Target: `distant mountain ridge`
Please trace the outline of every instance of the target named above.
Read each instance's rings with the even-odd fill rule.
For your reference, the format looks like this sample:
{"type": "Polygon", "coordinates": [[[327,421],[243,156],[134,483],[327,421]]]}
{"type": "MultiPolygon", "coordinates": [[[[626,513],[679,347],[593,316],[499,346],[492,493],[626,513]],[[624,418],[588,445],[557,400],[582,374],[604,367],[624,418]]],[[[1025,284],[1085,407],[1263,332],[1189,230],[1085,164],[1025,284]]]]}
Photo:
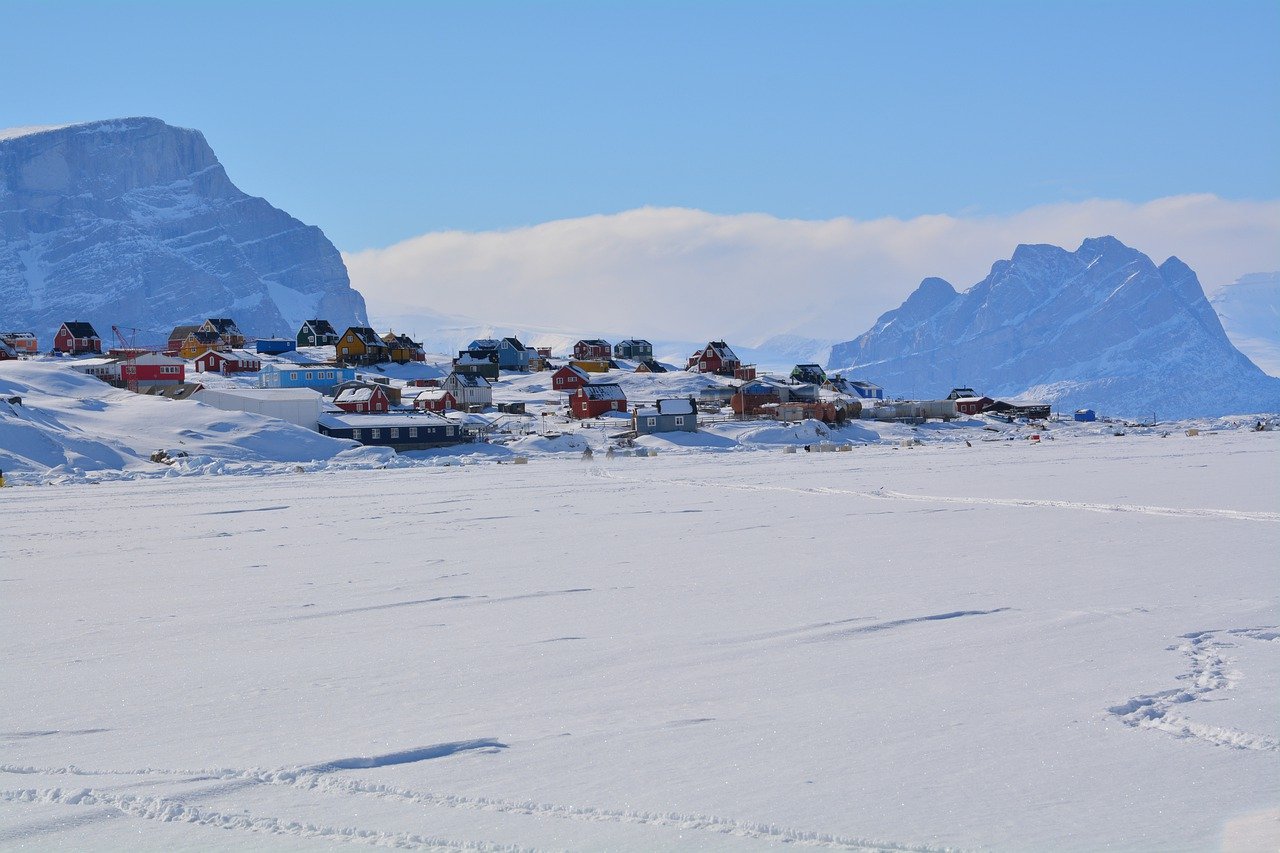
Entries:
{"type": "Polygon", "coordinates": [[[1037,397],[1066,409],[1086,406],[1121,415],[1157,415],[1163,419],[1280,410],[1280,379],[1268,376],[1230,343],[1193,270],[1173,256],[1160,265],[1111,236],[1086,239],[1075,252],[1051,245],[1019,245],[1010,259],[996,262],[987,278],[960,294],[944,279],[926,278],[900,307],[884,314],[864,335],[833,347],[829,368],[851,368],[895,394],[922,399],[944,395],[954,386],[972,386],[987,394],[1037,397]]]}
{"type": "Polygon", "coordinates": [[[1219,317],[1226,333],[1234,345],[1271,376],[1280,376],[1280,272],[1248,274],[1220,289],[1210,301],[1219,317]]]}
{"type": "Polygon", "coordinates": [[[21,128],[0,132],[0,327],[37,331],[44,349],[63,320],[89,320],[106,341],[112,324],[139,329],[138,342],[162,342],[173,326],[216,316],[233,316],[248,335],[293,335],[303,319],[322,316],[339,326],[368,323],[363,298],[351,286],[342,258],[321,231],[236,188],[200,132],[171,126],[156,118],[124,118],[58,127],[21,128]]]}

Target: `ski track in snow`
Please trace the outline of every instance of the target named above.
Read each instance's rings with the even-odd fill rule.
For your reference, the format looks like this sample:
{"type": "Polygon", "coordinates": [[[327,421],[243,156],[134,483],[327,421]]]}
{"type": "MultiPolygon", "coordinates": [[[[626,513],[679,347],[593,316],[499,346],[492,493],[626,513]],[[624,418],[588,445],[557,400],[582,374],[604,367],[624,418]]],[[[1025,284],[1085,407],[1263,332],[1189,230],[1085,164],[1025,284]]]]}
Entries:
{"type": "Polygon", "coordinates": [[[1233,689],[1240,674],[1230,668],[1232,661],[1225,652],[1236,645],[1229,638],[1241,637],[1267,642],[1280,642],[1280,631],[1273,627],[1199,631],[1181,635],[1186,642],[1169,648],[1185,653],[1189,658],[1192,666],[1188,672],[1178,677],[1186,686],[1134,697],[1107,710],[1129,727],[1155,729],[1183,739],[1195,739],[1215,746],[1262,751],[1280,751],[1280,740],[1268,735],[1251,733],[1228,727],[1196,723],[1175,711],[1178,706],[1208,698],[1211,693],[1233,689]]]}
{"type": "MultiPolygon", "coordinates": [[[[820,495],[840,495],[883,500],[900,500],[933,503],[1011,507],[1069,509],[1108,513],[1137,513],[1150,515],[1186,518],[1223,518],[1248,521],[1280,522],[1280,512],[1257,512],[1210,508],[1180,508],[1143,505],[1111,504],[1035,499],[984,498],[980,497],[916,495],[879,488],[865,491],[845,490],[826,487],[796,487],[722,482],[711,480],[673,480],[663,480],[671,484],[742,491],[781,492],[820,495]]],[[[641,479],[624,477],[596,467],[589,473],[605,478],[640,483],[641,479]]]]}
{"type": "MultiPolygon", "coordinates": [[[[373,797],[410,803],[421,807],[458,809],[596,823],[601,822],[708,832],[720,835],[818,848],[907,853],[953,853],[957,848],[920,845],[794,829],[771,824],[693,813],[643,811],[553,804],[488,797],[473,797],[430,792],[358,780],[339,772],[439,758],[463,750],[495,751],[506,746],[490,738],[414,749],[368,758],[340,759],[296,769],[264,770],[186,770],[155,768],[127,770],[86,770],[73,765],[51,769],[0,764],[2,774],[87,777],[158,776],[153,784],[161,784],[165,777],[183,777],[183,782],[223,781],[229,784],[201,791],[200,796],[227,793],[258,784],[283,785],[328,795],[373,797]]],[[[0,791],[0,801],[107,807],[133,817],[166,822],[183,822],[225,829],[408,849],[467,851],[530,851],[534,848],[353,827],[324,826],[267,816],[253,817],[243,811],[228,813],[194,805],[177,797],[125,794],[93,788],[54,787],[45,789],[27,788],[0,791]]]]}

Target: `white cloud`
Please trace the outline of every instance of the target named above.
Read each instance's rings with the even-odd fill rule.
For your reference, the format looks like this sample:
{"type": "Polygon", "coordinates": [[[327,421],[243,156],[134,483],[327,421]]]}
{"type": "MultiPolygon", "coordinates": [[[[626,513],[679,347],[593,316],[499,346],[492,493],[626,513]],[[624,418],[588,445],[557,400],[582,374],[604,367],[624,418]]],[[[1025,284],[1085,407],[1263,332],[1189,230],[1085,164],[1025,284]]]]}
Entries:
{"type": "Polygon", "coordinates": [[[1052,243],[1074,249],[1086,237],[1109,234],[1150,255],[1158,263],[1175,254],[1196,270],[1209,294],[1245,273],[1280,269],[1280,201],[1232,201],[1206,194],[1171,197],[1144,203],[1104,200],[1041,206],[1006,216],[926,216],[910,219],[791,221],[763,214],[718,215],[692,209],[650,208],[557,221],[507,231],[429,233],[388,247],[344,255],[352,280],[376,314],[435,313],[461,315],[508,325],[597,330],[598,334],[697,339],[724,336],[747,343],[781,332],[848,340],[865,330],[879,314],[894,307],[926,276],[941,276],[962,290],[982,279],[996,260],[1009,257],[1018,243],[1052,243]]]}

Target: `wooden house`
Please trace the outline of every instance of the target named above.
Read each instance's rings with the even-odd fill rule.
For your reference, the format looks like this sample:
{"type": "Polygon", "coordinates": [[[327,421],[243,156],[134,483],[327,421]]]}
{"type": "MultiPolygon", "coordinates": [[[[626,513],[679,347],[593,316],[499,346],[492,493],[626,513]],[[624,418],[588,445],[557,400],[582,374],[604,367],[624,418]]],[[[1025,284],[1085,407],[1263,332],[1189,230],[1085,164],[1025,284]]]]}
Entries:
{"type": "Polygon", "coordinates": [[[246,338],[231,318],[209,318],[201,325],[200,330],[217,334],[230,348],[234,349],[245,346],[246,338]]]}
{"type": "Polygon", "coordinates": [[[632,416],[634,430],[639,435],[678,431],[697,432],[697,414],[695,402],[690,398],[659,399],[652,407],[640,407],[634,410],[632,416]]]}
{"type": "Polygon", "coordinates": [[[693,354],[689,359],[686,369],[693,372],[710,373],[728,376],[733,376],[735,371],[743,364],[726,342],[721,341],[711,341],[701,350],[693,354]]]}
{"type": "Polygon", "coordinates": [[[202,354],[195,359],[195,370],[199,372],[220,373],[224,374],[250,372],[258,372],[261,368],[261,362],[257,354],[242,350],[233,349],[225,352],[216,350],[210,350],[202,354]]]}
{"type": "Polygon", "coordinates": [[[810,383],[816,385],[823,385],[827,380],[827,376],[824,369],[819,365],[815,363],[806,363],[804,364],[797,364],[790,373],[790,377],[797,382],[810,383]]]}
{"type": "Polygon", "coordinates": [[[958,387],[951,390],[947,398],[951,400],[957,400],[963,398],[975,398],[981,396],[974,389],[967,387],[958,387]]]}
{"type": "Polygon", "coordinates": [[[575,364],[569,364],[552,373],[552,387],[553,391],[570,393],[585,385],[590,383],[589,373],[575,364]]]}
{"type": "Polygon", "coordinates": [[[291,364],[287,365],[267,364],[262,369],[259,378],[260,388],[309,388],[328,395],[335,386],[345,382],[354,381],[356,373],[355,369],[322,364],[291,364]]]}
{"type": "Polygon", "coordinates": [[[461,373],[455,370],[442,382],[440,387],[451,393],[460,409],[467,410],[474,408],[485,408],[492,405],[492,387],[486,378],[480,375],[461,373]]]}
{"type": "Polygon", "coordinates": [[[614,345],[613,352],[614,358],[642,362],[654,359],[652,344],[646,340],[638,339],[626,339],[614,345]]]}
{"type": "Polygon", "coordinates": [[[341,364],[355,364],[366,365],[390,362],[390,349],[371,327],[348,327],[336,343],[336,359],[341,364]]]}
{"type": "Polygon", "coordinates": [[[39,352],[37,335],[32,332],[22,332],[13,331],[9,332],[0,332],[0,341],[8,345],[18,354],[35,355],[39,352]]]}
{"type": "Polygon", "coordinates": [[[303,322],[296,335],[297,346],[329,346],[336,345],[341,336],[336,331],[329,321],[322,319],[311,319],[303,322]]]}
{"type": "Polygon", "coordinates": [[[62,324],[54,338],[53,349],[58,352],[71,355],[89,353],[98,354],[102,353],[102,342],[91,323],[79,321],[70,321],[62,324]]]}
{"type": "Polygon", "coordinates": [[[612,348],[608,342],[600,339],[584,339],[576,342],[573,349],[573,359],[579,361],[603,361],[608,362],[612,356],[612,348]]]}
{"type": "Polygon", "coordinates": [[[958,415],[974,415],[979,414],[995,401],[992,398],[984,396],[964,396],[960,397],[948,397],[954,402],[955,410],[958,415]]]}
{"type": "Polygon", "coordinates": [[[432,388],[420,391],[413,401],[415,409],[440,413],[457,408],[457,402],[452,393],[444,388],[432,388]]]}
{"type": "Polygon", "coordinates": [[[364,445],[389,447],[398,451],[421,450],[471,441],[470,437],[458,426],[437,414],[426,412],[411,413],[365,414],[323,414],[319,416],[317,426],[321,434],[337,438],[352,439],[364,445]]]}
{"type": "Polygon", "coordinates": [[[390,331],[381,338],[388,348],[390,360],[399,364],[425,361],[425,351],[423,345],[419,342],[413,341],[408,335],[398,335],[390,331]]]}
{"type": "Polygon", "coordinates": [[[119,378],[128,388],[134,388],[140,385],[176,385],[185,383],[185,361],[179,358],[156,353],[148,353],[120,361],[119,366],[119,378]]]}
{"type": "Polygon", "coordinates": [[[452,364],[454,372],[481,376],[491,381],[498,381],[501,371],[497,350],[483,351],[462,350],[452,364]]]}
{"type": "Polygon", "coordinates": [[[506,337],[499,339],[478,339],[473,341],[468,345],[467,350],[476,355],[496,354],[498,358],[498,363],[501,370],[528,372],[531,357],[535,354],[532,350],[526,347],[516,337],[506,337]]]}
{"type": "Polygon", "coordinates": [[[334,404],[345,412],[354,413],[372,413],[387,412],[390,407],[390,400],[382,386],[373,383],[363,384],[352,383],[337,393],[334,399],[334,404]]]}
{"type": "Polygon", "coordinates": [[[647,359],[639,362],[634,372],[639,373],[665,373],[669,372],[667,367],[658,361],[651,359],[647,359]]]}
{"type": "Polygon", "coordinates": [[[188,334],[178,349],[176,354],[187,360],[193,360],[204,353],[212,351],[228,351],[232,348],[216,333],[197,328],[188,334]]]}
{"type": "MultiPolygon", "coordinates": [[[[198,331],[200,327],[197,325],[177,325],[171,332],[168,338],[165,350],[165,354],[173,356],[180,355],[184,344],[189,336],[193,333],[198,331]]],[[[195,358],[193,354],[190,358],[195,358]]]]}
{"type": "Polygon", "coordinates": [[[595,373],[599,374],[608,372],[610,368],[610,362],[605,360],[580,360],[574,359],[570,364],[587,373],[595,373]]]}
{"type": "Polygon", "coordinates": [[[401,406],[403,395],[403,387],[391,385],[389,381],[381,377],[372,378],[368,377],[359,377],[354,380],[342,382],[331,389],[332,396],[336,397],[342,392],[351,388],[361,388],[367,385],[377,385],[387,397],[391,407],[401,406]]]}
{"type": "Polygon", "coordinates": [[[598,417],[609,412],[627,412],[627,399],[621,387],[615,383],[586,384],[576,390],[570,399],[570,412],[572,416],[580,419],[598,417]]]}

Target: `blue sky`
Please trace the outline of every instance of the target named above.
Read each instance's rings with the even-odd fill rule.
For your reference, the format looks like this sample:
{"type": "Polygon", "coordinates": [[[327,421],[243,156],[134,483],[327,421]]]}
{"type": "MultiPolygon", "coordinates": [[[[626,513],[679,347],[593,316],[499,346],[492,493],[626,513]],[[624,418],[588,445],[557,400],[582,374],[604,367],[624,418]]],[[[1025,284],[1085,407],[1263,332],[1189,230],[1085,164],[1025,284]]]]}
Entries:
{"type": "Polygon", "coordinates": [[[649,205],[690,207],[721,214],[762,212],[787,219],[1003,215],[1037,205],[1100,198],[1140,202],[1171,195],[1209,192],[1227,199],[1276,199],[1280,185],[1280,3],[878,3],[51,3],[5,2],[0,127],[146,114],[202,130],[239,186],[322,228],[346,252],[386,245],[429,231],[507,228],[649,205]]]}

